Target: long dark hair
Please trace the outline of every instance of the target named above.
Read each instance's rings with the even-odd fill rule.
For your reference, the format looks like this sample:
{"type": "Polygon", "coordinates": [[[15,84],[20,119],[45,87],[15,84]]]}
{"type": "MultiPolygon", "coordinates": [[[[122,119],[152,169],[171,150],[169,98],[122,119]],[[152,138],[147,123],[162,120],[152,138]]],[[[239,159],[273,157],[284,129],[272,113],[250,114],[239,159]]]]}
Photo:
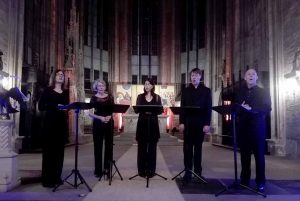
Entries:
{"type": "MultiPolygon", "coordinates": [[[[153,79],[149,78],[147,78],[144,83],[147,81],[148,81],[153,87],[150,92],[153,97],[155,97],[156,93],[155,95],[155,83],[153,79]]],[[[144,95],[148,94],[147,93],[145,89],[145,86],[144,88],[144,95]]]]}
{"type": "MultiPolygon", "coordinates": [[[[50,88],[54,88],[55,86],[55,81],[56,75],[58,72],[62,72],[64,75],[65,76],[65,72],[61,69],[57,69],[50,75],[49,86],[50,88]]],[[[65,77],[64,79],[64,84],[63,82],[61,87],[63,91],[64,89],[65,77]]]]}

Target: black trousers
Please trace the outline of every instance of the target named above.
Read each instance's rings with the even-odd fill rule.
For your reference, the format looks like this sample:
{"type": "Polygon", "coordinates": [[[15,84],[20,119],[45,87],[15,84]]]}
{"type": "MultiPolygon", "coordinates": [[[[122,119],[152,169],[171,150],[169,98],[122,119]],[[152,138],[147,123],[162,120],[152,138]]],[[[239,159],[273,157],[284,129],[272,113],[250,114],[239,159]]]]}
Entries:
{"type": "Polygon", "coordinates": [[[205,135],[201,132],[202,133],[185,133],[184,136],[184,144],[183,148],[184,156],[184,163],[185,169],[193,170],[193,164],[194,166],[194,172],[200,175],[202,174],[202,164],[201,166],[202,158],[202,147],[204,136],[205,135]]]}
{"type": "Polygon", "coordinates": [[[43,143],[42,158],[42,184],[45,186],[55,185],[60,183],[61,181],[61,176],[63,167],[64,157],[64,145],[65,147],[64,139],[59,136],[54,137],[54,138],[50,136],[46,136],[43,143]]]}
{"type": "Polygon", "coordinates": [[[254,156],[256,165],[256,178],[255,180],[257,184],[265,184],[265,179],[266,181],[265,174],[265,159],[264,155],[265,149],[265,140],[264,138],[254,139],[249,137],[242,140],[240,144],[241,164],[242,168],[240,178],[241,176],[241,182],[245,183],[249,183],[251,175],[251,155],[253,152],[254,156]]]}
{"type": "Polygon", "coordinates": [[[156,170],[156,158],[157,142],[148,142],[140,140],[139,142],[138,140],[138,151],[137,156],[138,172],[140,176],[154,176],[154,174],[156,170]]]}
{"type": "Polygon", "coordinates": [[[110,161],[112,160],[113,144],[113,135],[111,125],[110,123],[105,124],[97,122],[96,123],[94,122],[93,128],[93,132],[94,152],[94,157],[95,167],[94,174],[99,175],[97,176],[102,176],[103,172],[103,167],[107,170],[109,169],[110,161]],[[103,159],[103,147],[104,149],[104,162],[103,159]]]}

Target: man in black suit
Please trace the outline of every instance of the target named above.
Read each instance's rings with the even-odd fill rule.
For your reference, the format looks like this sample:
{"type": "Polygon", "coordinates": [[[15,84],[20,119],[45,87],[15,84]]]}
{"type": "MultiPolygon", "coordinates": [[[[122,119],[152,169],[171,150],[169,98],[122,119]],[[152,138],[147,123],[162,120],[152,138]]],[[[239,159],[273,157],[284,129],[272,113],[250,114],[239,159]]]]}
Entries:
{"type": "Polygon", "coordinates": [[[258,191],[263,192],[265,183],[265,160],[264,156],[265,150],[266,128],[266,116],[271,110],[271,102],[269,94],[263,89],[257,86],[257,80],[258,78],[256,70],[252,69],[248,69],[245,74],[245,79],[246,83],[244,87],[243,85],[237,94],[236,103],[241,105],[244,109],[240,110],[238,114],[238,134],[241,158],[241,163],[242,167],[241,174],[241,184],[249,186],[249,184],[251,173],[251,155],[253,152],[256,163],[256,182],[258,191]]]}
{"type": "MultiPolygon", "coordinates": [[[[184,160],[185,170],[193,170],[193,164],[194,166],[194,171],[198,176],[202,176],[202,168],[201,164],[202,158],[202,146],[204,135],[210,131],[211,112],[212,100],[211,94],[211,90],[200,83],[201,77],[202,76],[200,68],[195,68],[190,72],[191,83],[182,91],[181,100],[181,107],[198,107],[202,109],[200,111],[192,110],[181,110],[179,122],[179,130],[184,133],[184,145],[183,149],[184,155],[184,160]]],[[[184,180],[188,181],[192,178],[191,171],[185,171],[184,180]]]]}

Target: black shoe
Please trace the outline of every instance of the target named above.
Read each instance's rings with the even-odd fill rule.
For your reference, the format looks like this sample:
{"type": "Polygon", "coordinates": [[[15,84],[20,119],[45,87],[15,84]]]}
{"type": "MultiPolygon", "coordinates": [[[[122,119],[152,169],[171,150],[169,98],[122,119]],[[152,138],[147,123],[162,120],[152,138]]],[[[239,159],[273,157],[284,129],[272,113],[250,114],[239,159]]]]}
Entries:
{"type": "Polygon", "coordinates": [[[265,192],[265,185],[263,184],[257,184],[257,191],[263,193],[265,192]]]}
{"type": "Polygon", "coordinates": [[[198,175],[201,178],[202,177],[202,173],[201,172],[194,172],[196,175],[194,175],[195,178],[197,178],[198,175]],[[197,175],[197,176],[196,175],[197,175]]]}
{"type": "Polygon", "coordinates": [[[102,176],[102,174],[96,173],[93,175],[97,178],[101,178],[102,176]]]}
{"type": "Polygon", "coordinates": [[[149,178],[151,178],[155,176],[155,173],[153,172],[149,172],[147,176],[149,178]]]}
{"type": "Polygon", "coordinates": [[[140,172],[137,174],[141,177],[146,177],[146,173],[144,172],[140,172]]]}
{"type": "Polygon", "coordinates": [[[183,180],[186,182],[190,182],[192,178],[192,174],[188,172],[186,172],[183,177],[183,180]]]}
{"type": "Polygon", "coordinates": [[[250,182],[248,181],[241,180],[240,184],[244,186],[250,187],[248,186],[250,186],[250,182]]]}
{"type": "Polygon", "coordinates": [[[42,183],[42,186],[48,188],[54,188],[56,185],[57,184],[51,183],[42,183]]]}

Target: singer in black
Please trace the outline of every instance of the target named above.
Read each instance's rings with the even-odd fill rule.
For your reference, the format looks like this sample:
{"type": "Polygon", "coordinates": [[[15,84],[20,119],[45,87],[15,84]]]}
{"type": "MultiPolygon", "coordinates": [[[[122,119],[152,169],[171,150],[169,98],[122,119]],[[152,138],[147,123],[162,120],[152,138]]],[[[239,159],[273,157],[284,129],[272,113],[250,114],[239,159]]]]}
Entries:
{"type": "Polygon", "coordinates": [[[250,69],[246,71],[245,76],[246,85],[241,87],[236,97],[236,103],[241,105],[244,109],[238,113],[238,123],[239,127],[238,131],[238,136],[240,149],[242,170],[241,171],[241,184],[248,186],[249,184],[251,173],[251,155],[253,152],[256,163],[256,182],[258,191],[263,192],[266,178],[265,177],[265,161],[264,154],[265,150],[266,128],[266,116],[271,110],[271,102],[269,94],[263,89],[257,86],[257,80],[258,78],[257,73],[254,69],[250,69]]]}
{"type": "Polygon", "coordinates": [[[108,93],[107,89],[107,85],[105,81],[101,80],[96,80],[93,85],[93,89],[97,93],[91,97],[90,103],[97,103],[99,108],[95,107],[94,111],[90,111],[89,116],[93,118],[93,130],[94,152],[95,167],[94,174],[95,176],[101,178],[105,174],[109,179],[109,169],[110,163],[108,163],[112,160],[113,142],[113,130],[114,122],[111,114],[106,111],[101,110],[101,107],[105,107],[105,106],[114,104],[114,99],[112,95],[108,93]],[[103,150],[103,141],[104,143],[104,162],[102,156],[103,150]],[[102,169],[104,165],[104,170],[102,169]]]}
{"type": "MultiPolygon", "coordinates": [[[[152,178],[155,174],[156,166],[156,155],[157,143],[160,137],[158,118],[157,113],[149,112],[140,112],[139,115],[137,124],[136,139],[138,143],[138,152],[137,156],[138,172],[139,176],[152,178]]],[[[162,106],[161,98],[158,94],[154,93],[155,89],[155,85],[152,79],[146,79],[144,86],[144,94],[139,94],[137,98],[136,105],[155,105],[162,106]]]]}
{"type": "MultiPolygon", "coordinates": [[[[202,168],[201,164],[202,158],[202,146],[204,138],[204,135],[210,131],[211,112],[212,102],[211,93],[210,89],[206,87],[202,84],[200,82],[202,74],[200,68],[195,68],[190,72],[191,83],[182,91],[181,100],[181,107],[185,107],[189,106],[201,108],[201,112],[197,113],[191,111],[181,110],[179,121],[179,130],[184,133],[184,144],[183,148],[184,156],[184,165],[186,170],[193,170],[193,164],[194,166],[194,171],[198,176],[202,176],[202,168]]],[[[189,181],[192,177],[191,172],[186,171],[184,177],[183,177],[185,181],[189,181]]]]}
{"type": "Polygon", "coordinates": [[[67,111],[59,110],[58,106],[66,105],[69,103],[68,92],[63,89],[64,81],[64,72],[61,70],[56,70],[51,77],[50,83],[50,87],[46,88],[42,94],[39,102],[38,107],[40,111],[45,111],[44,125],[43,129],[42,154],[42,185],[45,187],[53,187],[58,184],[62,183],[61,176],[63,166],[64,156],[64,147],[67,142],[68,134],[67,115],[67,111]]]}

